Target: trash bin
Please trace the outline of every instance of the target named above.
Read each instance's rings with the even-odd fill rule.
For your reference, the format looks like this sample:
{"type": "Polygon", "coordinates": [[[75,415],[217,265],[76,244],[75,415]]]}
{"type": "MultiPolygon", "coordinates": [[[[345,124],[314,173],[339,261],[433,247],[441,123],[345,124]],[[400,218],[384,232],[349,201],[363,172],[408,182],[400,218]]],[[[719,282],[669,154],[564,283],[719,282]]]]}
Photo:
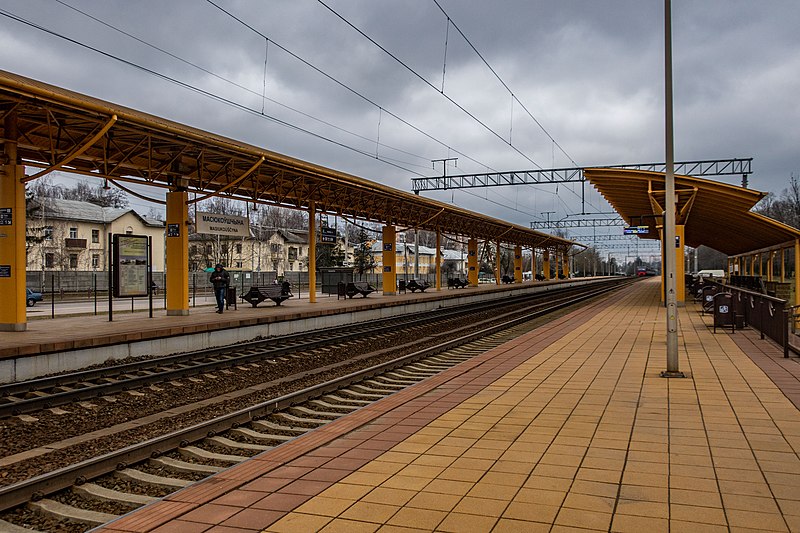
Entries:
{"type": "Polygon", "coordinates": [[[398,293],[406,293],[406,281],[405,279],[402,279],[398,280],[398,293]]]}
{"type": "Polygon", "coordinates": [[[717,327],[725,328],[726,327],[731,327],[733,333],[735,330],[735,315],[733,303],[733,294],[721,292],[714,295],[713,298],[713,315],[714,333],[717,327]]]}
{"type": "Polygon", "coordinates": [[[227,288],[226,299],[226,309],[229,309],[232,304],[234,309],[238,310],[236,298],[236,286],[230,286],[227,288]]]}
{"type": "Polygon", "coordinates": [[[347,299],[346,288],[346,283],[342,281],[339,281],[337,285],[337,300],[341,298],[347,299]]]}
{"type": "Polygon", "coordinates": [[[713,297],[718,291],[718,287],[715,285],[707,285],[702,288],[702,309],[703,313],[708,312],[712,312],[714,304],[713,297]]]}

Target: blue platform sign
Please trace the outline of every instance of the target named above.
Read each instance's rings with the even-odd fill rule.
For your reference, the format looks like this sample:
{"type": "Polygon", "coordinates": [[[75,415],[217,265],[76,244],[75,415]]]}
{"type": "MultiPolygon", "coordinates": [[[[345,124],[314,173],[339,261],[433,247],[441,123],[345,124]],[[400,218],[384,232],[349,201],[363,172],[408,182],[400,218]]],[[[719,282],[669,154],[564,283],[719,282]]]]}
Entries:
{"type": "Polygon", "coordinates": [[[623,235],[628,235],[649,234],[649,226],[632,226],[623,228],[623,235]]]}

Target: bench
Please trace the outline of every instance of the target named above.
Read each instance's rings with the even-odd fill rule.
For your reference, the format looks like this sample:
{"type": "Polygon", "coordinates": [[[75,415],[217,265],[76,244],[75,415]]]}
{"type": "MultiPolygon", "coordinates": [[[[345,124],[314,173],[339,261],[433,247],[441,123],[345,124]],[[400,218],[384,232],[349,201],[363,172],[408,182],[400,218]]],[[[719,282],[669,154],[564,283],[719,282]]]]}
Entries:
{"type": "Polygon", "coordinates": [[[364,297],[371,293],[376,291],[377,289],[369,284],[368,282],[362,281],[357,281],[355,282],[348,282],[345,289],[345,293],[349,298],[353,298],[356,294],[360,294],[364,297]]]}
{"type": "Polygon", "coordinates": [[[406,285],[407,289],[414,293],[419,289],[422,293],[431,286],[426,280],[420,280],[413,279],[409,281],[406,285]]]}
{"type": "Polygon", "coordinates": [[[272,300],[278,307],[284,301],[292,297],[291,288],[290,283],[285,281],[281,284],[277,284],[262,286],[251,286],[249,291],[240,297],[251,304],[254,309],[260,303],[268,299],[272,300]]]}
{"type": "Polygon", "coordinates": [[[503,275],[501,279],[502,283],[506,284],[510,284],[515,282],[514,278],[511,277],[507,275],[503,275]]]}
{"type": "Polygon", "coordinates": [[[538,274],[538,272],[535,276],[535,280],[538,281],[545,281],[545,276],[542,274],[538,274]]]}
{"type": "Polygon", "coordinates": [[[463,288],[467,286],[468,282],[459,278],[448,278],[447,283],[448,288],[463,288]]]}

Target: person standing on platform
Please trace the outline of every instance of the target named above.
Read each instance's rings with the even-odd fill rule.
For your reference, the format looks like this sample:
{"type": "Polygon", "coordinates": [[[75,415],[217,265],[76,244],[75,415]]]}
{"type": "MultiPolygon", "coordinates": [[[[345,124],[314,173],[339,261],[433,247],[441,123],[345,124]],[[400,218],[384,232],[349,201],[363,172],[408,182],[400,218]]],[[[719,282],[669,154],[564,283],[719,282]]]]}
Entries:
{"type": "Polygon", "coordinates": [[[210,282],[212,283],[218,308],[216,312],[222,315],[230,277],[221,264],[217,264],[210,277],[210,282]]]}

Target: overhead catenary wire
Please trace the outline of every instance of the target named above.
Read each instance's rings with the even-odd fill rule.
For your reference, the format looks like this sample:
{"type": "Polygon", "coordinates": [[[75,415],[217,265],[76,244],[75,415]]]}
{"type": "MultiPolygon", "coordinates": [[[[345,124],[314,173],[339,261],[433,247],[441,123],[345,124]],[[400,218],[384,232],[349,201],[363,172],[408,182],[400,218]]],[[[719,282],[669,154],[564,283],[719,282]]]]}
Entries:
{"type": "Polygon", "coordinates": [[[432,0],[447,19],[448,25],[452,24],[465,41],[502,85],[511,95],[513,100],[515,100],[526,113],[536,124],[542,131],[559,149],[576,167],[580,166],[560,145],[540,122],[516,96],[506,83],[473,44],[459,26],[455,23],[447,12],[443,8],[437,0],[432,0]]]}
{"type": "Polygon", "coordinates": [[[439,90],[435,85],[382,45],[322,0],[317,0],[319,3],[347,25],[365,38],[402,66],[417,78],[440,94],[452,104],[468,116],[474,121],[536,167],[542,169],[540,165],[517,147],[507,141],[504,137],[475,115],[444,92],[439,90]]]}
{"type": "Polygon", "coordinates": [[[224,8],[212,0],[205,0],[210,4],[228,16],[253,32],[262,37],[269,40],[277,47],[292,57],[331,81],[356,96],[378,108],[382,108],[384,112],[405,125],[440,145],[454,152],[480,166],[490,170],[496,171],[497,170],[454,148],[431,134],[425,131],[381,105],[375,101],[341,81],[337,78],[270,38],[262,32],[230,11],[224,8]]]}

